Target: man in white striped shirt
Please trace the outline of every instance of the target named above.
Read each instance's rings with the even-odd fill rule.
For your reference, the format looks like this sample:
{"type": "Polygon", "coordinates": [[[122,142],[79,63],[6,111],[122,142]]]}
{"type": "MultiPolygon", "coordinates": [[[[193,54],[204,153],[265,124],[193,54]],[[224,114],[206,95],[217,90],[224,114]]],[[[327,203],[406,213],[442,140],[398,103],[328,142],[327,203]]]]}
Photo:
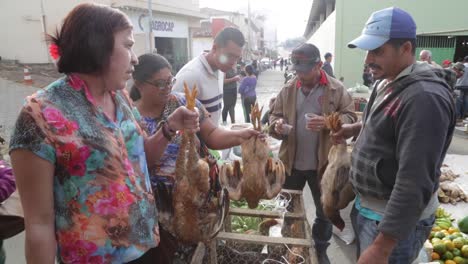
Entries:
{"type": "Polygon", "coordinates": [[[209,113],[215,125],[219,125],[222,107],[224,73],[232,68],[242,56],[242,48],[245,42],[244,35],[237,29],[232,27],[228,27],[221,30],[216,36],[212,48],[208,53],[204,53],[193,59],[180,69],[176,76],[176,82],[172,89],[177,92],[183,92],[183,85],[185,81],[191,87],[196,84],[199,91],[197,98],[204,106],[209,113]]]}

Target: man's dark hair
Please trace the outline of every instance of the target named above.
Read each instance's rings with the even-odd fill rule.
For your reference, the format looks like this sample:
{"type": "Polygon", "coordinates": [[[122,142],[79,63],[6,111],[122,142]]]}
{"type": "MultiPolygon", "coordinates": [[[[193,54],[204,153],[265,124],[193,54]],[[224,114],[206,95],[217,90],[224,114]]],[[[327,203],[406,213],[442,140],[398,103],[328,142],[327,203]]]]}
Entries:
{"type": "Polygon", "coordinates": [[[468,56],[465,56],[464,58],[464,62],[468,62],[468,56]]]}
{"type": "Polygon", "coordinates": [[[245,43],[245,39],[242,33],[239,29],[231,27],[226,27],[217,34],[214,40],[214,43],[221,47],[225,47],[228,43],[230,41],[234,42],[234,43],[240,47],[243,47],[245,43]]]}
{"type": "Polygon", "coordinates": [[[69,13],[65,19],[60,31],[57,31],[55,36],[48,36],[49,42],[57,45],[60,56],[57,63],[58,71],[65,74],[74,72],[87,74],[94,73],[101,73],[107,69],[114,46],[114,33],[133,27],[124,13],[116,9],[102,5],[88,3],[84,3],[77,6],[69,13]]]}
{"type": "Polygon", "coordinates": [[[333,56],[332,55],[330,52],[327,52],[324,56],[325,60],[326,59],[333,56]]]}
{"type": "Polygon", "coordinates": [[[394,38],[387,41],[388,44],[392,45],[395,49],[399,49],[403,44],[409,41],[411,43],[412,47],[412,55],[415,55],[416,51],[416,39],[395,38],[394,38]]]}
{"type": "Polygon", "coordinates": [[[249,75],[255,74],[254,73],[254,67],[250,64],[245,67],[245,72],[249,75]]]}
{"type": "Polygon", "coordinates": [[[132,87],[130,91],[130,96],[133,101],[138,101],[141,97],[141,95],[137,88],[135,84],[137,82],[143,82],[147,81],[156,73],[165,68],[172,69],[170,64],[167,59],[158,54],[148,53],[140,56],[138,58],[139,63],[134,66],[134,72],[131,74],[135,82],[132,87]]]}

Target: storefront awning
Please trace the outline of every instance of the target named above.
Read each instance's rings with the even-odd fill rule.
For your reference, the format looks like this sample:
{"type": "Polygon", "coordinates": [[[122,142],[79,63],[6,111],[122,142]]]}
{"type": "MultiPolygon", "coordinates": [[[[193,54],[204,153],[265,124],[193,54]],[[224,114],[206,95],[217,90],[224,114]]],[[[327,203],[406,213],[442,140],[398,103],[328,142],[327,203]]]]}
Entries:
{"type": "Polygon", "coordinates": [[[444,30],[428,32],[421,32],[416,35],[421,36],[468,36],[468,28],[463,28],[465,29],[458,29],[444,30]]]}

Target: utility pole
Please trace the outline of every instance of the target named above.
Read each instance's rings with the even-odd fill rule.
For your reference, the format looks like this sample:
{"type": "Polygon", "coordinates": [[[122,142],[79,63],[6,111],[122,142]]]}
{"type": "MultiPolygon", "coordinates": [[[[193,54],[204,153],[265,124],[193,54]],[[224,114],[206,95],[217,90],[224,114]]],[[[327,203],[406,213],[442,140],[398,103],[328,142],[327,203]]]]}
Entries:
{"type": "MultiPolygon", "coordinates": [[[[45,38],[47,35],[46,18],[44,7],[44,0],[40,0],[41,14],[41,20],[42,28],[44,36],[45,38]]],[[[46,57],[48,58],[49,64],[51,61],[51,57],[49,56],[49,52],[48,45],[44,45],[47,47],[45,49],[46,53],[46,57]]]]}
{"type": "Polygon", "coordinates": [[[148,34],[146,44],[147,49],[147,53],[152,53],[152,40],[153,42],[152,35],[152,20],[153,22],[152,15],[152,0],[148,0],[148,34]]]}
{"type": "Polygon", "coordinates": [[[249,59],[252,59],[251,52],[251,22],[250,5],[250,0],[248,0],[248,43],[247,47],[248,55],[249,59]]]}

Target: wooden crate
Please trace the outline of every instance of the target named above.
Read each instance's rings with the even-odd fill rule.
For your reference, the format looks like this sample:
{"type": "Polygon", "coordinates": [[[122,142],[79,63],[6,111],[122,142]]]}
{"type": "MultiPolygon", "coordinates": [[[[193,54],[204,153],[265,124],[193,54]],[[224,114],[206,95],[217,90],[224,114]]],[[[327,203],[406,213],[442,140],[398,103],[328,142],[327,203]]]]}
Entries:
{"type": "MultiPolygon", "coordinates": [[[[300,261],[296,263],[314,264],[317,263],[311,237],[311,230],[306,218],[302,193],[302,191],[286,190],[281,191],[292,198],[288,208],[288,212],[284,214],[284,219],[282,233],[283,237],[272,237],[260,234],[252,234],[236,233],[231,230],[232,216],[238,216],[257,217],[261,219],[277,219],[282,218],[281,212],[238,208],[230,208],[229,214],[224,224],[224,229],[207,245],[200,243],[193,258],[191,263],[228,264],[242,264],[261,263],[266,258],[281,261],[282,256],[290,256],[285,245],[294,250],[300,249],[301,255],[305,258],[304,262],[300,261]],[[295,224],[295,237],[290,236],[292,224],[295,224]]],[[[271,261],[266,263],[279,263],[271,261]]]]}

